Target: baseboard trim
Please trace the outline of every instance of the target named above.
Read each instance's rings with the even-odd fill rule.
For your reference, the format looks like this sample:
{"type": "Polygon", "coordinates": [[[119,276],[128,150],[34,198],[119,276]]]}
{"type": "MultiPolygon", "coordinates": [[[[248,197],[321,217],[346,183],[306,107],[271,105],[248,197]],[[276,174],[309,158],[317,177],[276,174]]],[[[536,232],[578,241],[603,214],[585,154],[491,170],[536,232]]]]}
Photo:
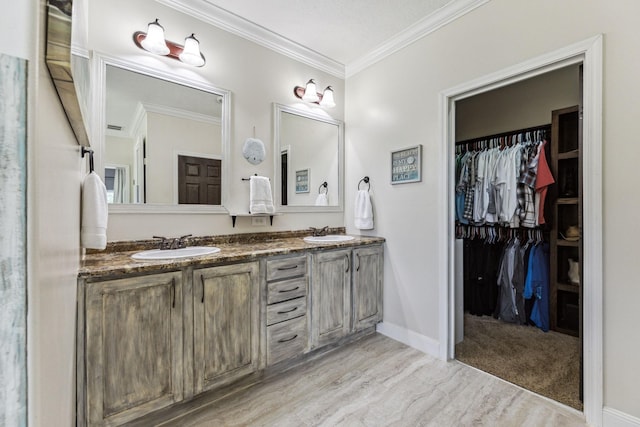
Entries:
{"type": "Polygon", "coordinates": [[[440,345],[438,341],[408,329],[386,321],[377,325],[376,330],[379,333],[407,345],[418,350],[437,358],[440,358],[440,345]]]}
{"type": "Polygon", "coordinates": [[[635,417],[615,409],[608,407],[603,407],[603,427],[640,427],[640,418],[635,417]]]}

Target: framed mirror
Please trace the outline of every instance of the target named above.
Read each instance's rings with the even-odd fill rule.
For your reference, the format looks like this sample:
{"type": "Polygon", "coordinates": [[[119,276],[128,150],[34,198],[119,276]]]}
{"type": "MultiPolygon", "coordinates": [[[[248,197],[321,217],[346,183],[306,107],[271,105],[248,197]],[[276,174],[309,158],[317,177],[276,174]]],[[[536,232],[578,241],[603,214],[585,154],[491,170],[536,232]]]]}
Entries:
{"type": "Polygon", "coordinates": [[[77,34],[82,34],[87,25],[87,20],[84,12],[85,1],[61,0],[47,0],[47,20],[45,61],[65,113],[79,145],[89,147],[90,143],[85,125],[82,106],[79,101],[80,95],[74,81],[78,66],[74,62],[75,57],[71,53],[72,44],[82,44],[82,37],[77,34]]]}
{"type": "Polygon", "coordinates": [[[107,188],[110,212],[131,213],[147,212],[180,213],[214,212],[227,213],[224,206],[228,192],[228,169],[226,159],[229,152],[229,130],[230,92],[180,75],[170,75],[120,60],[95,54],[94,70],[96,90],[94,138],[99,146],[97,167],[102,173],[107,188]]]}
{"type": "Polygon", "coordinates": [[[275,103],[273,108],[274,120],[274,142],[275,200],[279,211],[300,212],[323,212],[342,211],[344,194],[343,187],[344,165],[344,126],[343,122],[324,115],[275,103]]]}

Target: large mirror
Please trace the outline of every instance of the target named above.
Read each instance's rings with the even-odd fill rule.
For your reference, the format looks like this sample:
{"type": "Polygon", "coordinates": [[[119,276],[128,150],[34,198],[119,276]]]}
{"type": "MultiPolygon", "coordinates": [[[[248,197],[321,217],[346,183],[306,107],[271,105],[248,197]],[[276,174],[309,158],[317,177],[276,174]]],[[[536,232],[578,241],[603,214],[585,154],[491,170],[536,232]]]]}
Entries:
{"type": "Polygon", "coordinates": [[[228,168],[225,161],[229,145],[229,92],[198,81],[192,81],[180,76],[161,75],[154,71],[104,57],[97,57],[103,82],[102,87],[99,139],[102,143],[100,168],[103,172],[111,212],[160,210],[195,211],[224,211],[226,177],[228,168]]]}
{"type": "Polygon", "coordinates": [[[275,187],[275,198],[280,210],[294,212],[317,211],[341,211],[343,207],[343,190],[344,156],[343,139],[344,129],[343,122],[333,119],[327,115],[274,103],[274,145],[276,182],[275,187]]]}

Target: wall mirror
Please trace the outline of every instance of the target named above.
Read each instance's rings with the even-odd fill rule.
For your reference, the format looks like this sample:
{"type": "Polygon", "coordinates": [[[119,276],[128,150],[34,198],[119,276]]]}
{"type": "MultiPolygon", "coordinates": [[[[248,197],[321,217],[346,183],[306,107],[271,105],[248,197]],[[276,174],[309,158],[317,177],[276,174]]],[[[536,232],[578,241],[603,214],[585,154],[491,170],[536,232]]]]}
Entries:
{"type": "Polygon", "coordinates": [[[103,172],[111,212],[226,212],[223,207],[226,197],[228,168],[225,160],[229,151],[229,126],[230,92],[201,82],[163,73],[102,56],[94,56],[97,62],[97,81],[101,89],[98,94],[100,111],[96,113],[95,139],[100,142],[100,161],[95,164],[103,172]]]}
{"type": "Polygon", "coordinates": [[[279,104],[274,104],[274,151],[275,163],[274,167],[276,179],[275,188],[275,198],[279,210],[293,212],[327,212],[343,210],[344,139],[344,126],[343,122],[324,115],[279,104]]]}

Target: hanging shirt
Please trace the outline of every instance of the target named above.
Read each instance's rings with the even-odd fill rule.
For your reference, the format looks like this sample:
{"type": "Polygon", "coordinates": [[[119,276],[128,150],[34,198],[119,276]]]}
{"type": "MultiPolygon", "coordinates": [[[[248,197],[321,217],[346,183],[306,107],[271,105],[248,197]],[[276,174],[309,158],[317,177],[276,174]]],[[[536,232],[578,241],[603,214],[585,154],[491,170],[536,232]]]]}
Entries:
{"type": "Polygon", "coordinates": [[[533,297],[534,302],[531,314],[531,319],[537,327],[546,332],[549,330],[549,244],[545,242],[541,244],[534,246],[530,252],[527,273],[524,289],[524,298],[529,299],[533,297]]]}
{"type": "Polygon", "coordinates": [[[536,182],[535,187],[537,202],[536,206],[538,211],[537,220],[538,225],[545,224],[544,213],[544,206],[548,187],[555,182],[546,159],[545,148],[547,141],[545,140],[540,146],[536,182]]]}

